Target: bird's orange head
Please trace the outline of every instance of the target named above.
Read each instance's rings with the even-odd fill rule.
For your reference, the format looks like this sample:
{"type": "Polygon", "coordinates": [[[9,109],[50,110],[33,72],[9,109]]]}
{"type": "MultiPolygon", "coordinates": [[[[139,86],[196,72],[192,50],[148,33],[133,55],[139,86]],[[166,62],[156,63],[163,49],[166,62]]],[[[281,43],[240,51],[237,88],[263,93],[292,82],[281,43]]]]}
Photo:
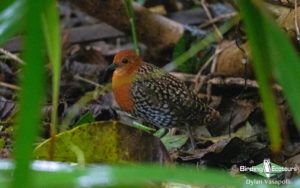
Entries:
{"type": "Polygon", "coordinates": [[[134,52],[130,50],[123,50],[116,54],[110,67],[110,69],[115,69],[113,74],[112,81],[112,86],[113,92],[117,102],[121,108],[123,110],[129,112],[133,112],[133,106],[134,108],[132,94],[131,90],[133,82],[136,76],[136,74],[138,70],[142,65],[143,64],[143,60],[134,52]]]}
{"type": "Polygon", "coordinates": [[[117,72],[121,72],[129,74],[133,72],[139,68],[142,64],[143,61],[142,60],[134,51],[130,50],[124,50],[119,52],[118,52],[115,56],[113,60],[113,65],[117,72]]]}

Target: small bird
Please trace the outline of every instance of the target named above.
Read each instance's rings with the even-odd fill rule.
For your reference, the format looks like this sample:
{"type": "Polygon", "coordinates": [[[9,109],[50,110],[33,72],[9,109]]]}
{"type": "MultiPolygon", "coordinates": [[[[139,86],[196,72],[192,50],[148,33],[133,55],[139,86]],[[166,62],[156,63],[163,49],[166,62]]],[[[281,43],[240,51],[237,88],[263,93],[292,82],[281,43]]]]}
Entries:
{"type": "Polygon", "coordinates": [[[116,100],[121,109],[150,124],[161,128],[186,127],[209,124],[215,121],[219,118],[219,112],[208,106],[205,101],[197,97],[181,80],[151,64],[145,62],[134,52],[130,50],[123,50],[116,54],[110,67],[114,69],[112,80],[112,89],[116,100]]]}

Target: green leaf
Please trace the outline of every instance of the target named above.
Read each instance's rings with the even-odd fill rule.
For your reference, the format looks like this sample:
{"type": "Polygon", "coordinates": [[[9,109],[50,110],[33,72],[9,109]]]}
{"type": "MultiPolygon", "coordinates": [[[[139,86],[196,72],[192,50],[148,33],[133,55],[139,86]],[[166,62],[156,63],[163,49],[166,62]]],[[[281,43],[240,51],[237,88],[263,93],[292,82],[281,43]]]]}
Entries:
{"type": "Polygon", "coordinates": [[[83,115],[82,115],[78,121],[76,122],[74,126],[75,126],[75,127],[86,123],[90,123],[95,121],[95,120],[91,112],[89,111],[87,112],[83,115]]]}
{"type": "Polygon", "coordinates": [[[166,128],[159,128],[155,133],[154,131],[153,135],[160,138],[165,134],[166,128]]]}
{"type": "MultiPolygon", "coordinates": [[[[56,145],[55,143],[53,160],[60,161],[66,161],[73,162],[82,161],[83,158],[87,163],[106,162],[108,163],[129,161],[134,162],[143,162],[156,161],[159,159],[163,160],[167,158],[163,155],[162,155],[160,150],[165,148],[160,148],[161,144],[157,138],[143,131],[116,122],[109,121],[105,122],[96,122],[79,126],[69,131],[62,132],[55,137],[56,145]]],[[[36,159],[44,160],[48,158],[49,153],[48,151],[51,144],[51,139],[48,139],[35,148],[35,155],[36,159]]]]}
{"type": "Polygon", "coordinates": [[[182,147],[187,141],[189,137],[186,135],[172,135],[169,131],[169,133],[162,137],[161,140],[165,146],[168,151],[172,150],[173,149],[178,149],[182,147]]]}

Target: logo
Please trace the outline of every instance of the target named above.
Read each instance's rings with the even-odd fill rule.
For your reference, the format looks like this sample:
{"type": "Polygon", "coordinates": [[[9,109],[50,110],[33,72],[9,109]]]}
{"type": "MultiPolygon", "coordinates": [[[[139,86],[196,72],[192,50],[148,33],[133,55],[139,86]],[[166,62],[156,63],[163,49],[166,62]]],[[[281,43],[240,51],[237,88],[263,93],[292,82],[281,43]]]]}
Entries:
{"type": "Polygon", "coordinates": [[[239,170],[241,171],[239,172],[253,172],[262,176],[266,178],[267,179],[247,179],[245,184],[252,185],[270,184],[277,185],[290,184],[290,180],[288,179],[283,180],[269,179],[272,177],[278,174],[285,172],[297,172],[299,171],[299,167],[283,167],[271,162],[270,159],[264,159],[263,163],[259,164],[255,166],[250,167],[244,166],[240,166],[239,170]]]}
{"type": "Polygon", "coordinates": [[[263,163],[260,164],[255,166],[249,167],[244,166],[240,166],[240,172],[253,172],[258,174],[264,177],[269,178],[274,176],[280,173],[285,172],[295,172],[299,171],[299,168],[297,167],[283,167],[271,162],[270,159],[264,159],[263,163]]]}
{"type": "Polygon", "coordinates": [[[272,170],[272,162],[271,164],[270,159],[264,159],[263,166],[264,170],[264,174],[259,174],[263,176],[264,176],[265,173],[265,177],[270,178],[272,174],[273,177],[272,170]]]}

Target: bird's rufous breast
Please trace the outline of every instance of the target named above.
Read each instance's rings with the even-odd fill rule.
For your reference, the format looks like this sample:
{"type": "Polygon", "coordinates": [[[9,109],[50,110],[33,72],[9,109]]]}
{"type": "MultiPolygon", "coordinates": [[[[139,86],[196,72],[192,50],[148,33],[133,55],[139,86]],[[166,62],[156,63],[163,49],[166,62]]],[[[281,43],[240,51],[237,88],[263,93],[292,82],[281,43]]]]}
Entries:
{"type": "Polygon", "coordinates": [[[121,109],[127,112],[132,113],[134,108],[134,105],[132,96],[131,92],[132,82],[134,75],[129,75],[124,73],[124,72],[116,70],[113,75],[112,82],[112,89],[116,100],[121,109]]]}

